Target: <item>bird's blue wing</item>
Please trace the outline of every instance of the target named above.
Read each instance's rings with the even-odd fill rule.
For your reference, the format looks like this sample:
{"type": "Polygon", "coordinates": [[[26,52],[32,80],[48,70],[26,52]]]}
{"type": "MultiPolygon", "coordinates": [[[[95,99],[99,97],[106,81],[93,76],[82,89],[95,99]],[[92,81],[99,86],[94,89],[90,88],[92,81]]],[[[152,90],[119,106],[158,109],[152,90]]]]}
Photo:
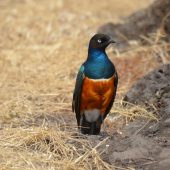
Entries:
{"type": "Polygon", "coordinates": [[[76,81],[75,89],[73,95],[72,107],[72,111],[76,113],[76,116],[78,125],[79,127],[80,119],[80,106],[81,94],[82,88],[84,77],[84,66],[82,65],[79,70],[76,81]]]}

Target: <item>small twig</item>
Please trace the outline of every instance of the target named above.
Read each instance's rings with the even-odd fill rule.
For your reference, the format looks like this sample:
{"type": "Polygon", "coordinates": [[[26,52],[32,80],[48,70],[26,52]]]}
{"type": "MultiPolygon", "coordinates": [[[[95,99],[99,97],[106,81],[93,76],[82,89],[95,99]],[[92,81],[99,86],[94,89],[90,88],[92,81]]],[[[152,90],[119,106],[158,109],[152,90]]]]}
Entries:
{"type": "Polygon", "coordinates": [[[147,126],[145,125],[149,125],[147,124],[152,120],[149,119],[142,127],[135,132],[132,136],[135,136],[147,126]]]}

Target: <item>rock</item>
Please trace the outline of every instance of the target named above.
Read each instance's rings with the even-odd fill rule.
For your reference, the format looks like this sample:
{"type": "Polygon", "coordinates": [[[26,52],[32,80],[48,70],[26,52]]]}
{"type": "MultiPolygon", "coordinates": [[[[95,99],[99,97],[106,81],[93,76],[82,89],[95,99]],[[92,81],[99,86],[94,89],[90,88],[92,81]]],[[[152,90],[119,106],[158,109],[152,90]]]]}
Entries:
{"type": "Polygon", "coordinates": [[[152,104],[157,108],[157,113],[160,119],[161,119],[160,123],[165,124],[165,123],[162,122],[166,122],[166,123],[166,127],[170,118],[170,64],[167,64],[163,65],[157,69],[148,74],[138,81],[127,93],[124,98],[124,100],[135,104],[148,106],[149,104],[153,105],[152,104]]]}
{"type": "Polygon", "coordinates": [[[108,23],[100,27],[98,30],[99,33],[104,33],[108,34],[114,38],[116,42],[119,42],[117,44],[120,49],[126,45],[129,44],[128,40],[142,40],[143,43],[147,43],[140,37],[144,36],[148,36],[149,34],[157,31],[157,29],[162,28],[162,32],[164,32],[167,36],[163,39],[170,42],[170,17],[169,13],[170,9],[170,1],[168,0],[155,0],[148,8],[144,9],[141,10],[134,13],[125,19],[123,24],[120,24],[108,23]]]}
{"type": "MultiPolygon", "coordinates": [[[[170,155],[170,125],[169,127],[170,119],[170,64],[162,65],[162,66],[151,72],[139,80],[127,93],[124,100],[135,104],[149,106],[149,104],[154,104],[155,108],[159,111],[156,112],[160,119],[160,121],[156,123],[152,121],[150,122],[145,119],[139,119],[129,123],[129,124],[122,129],[122,131],[126,137],[118,140],[114,139],[109,147],[109,153],[110,157],[109,162],[113,163],[118,166],[121,165],[133,167],[136,169],[143,169],[148,170],[153,169],[157,170],[162,169],[168,169],[170,165],[169,159],[170,155]],[[120,147],[121,149],[116,149],[120,147]]],[[[151,111],[151,108],[147,108],[151,111]]]]}

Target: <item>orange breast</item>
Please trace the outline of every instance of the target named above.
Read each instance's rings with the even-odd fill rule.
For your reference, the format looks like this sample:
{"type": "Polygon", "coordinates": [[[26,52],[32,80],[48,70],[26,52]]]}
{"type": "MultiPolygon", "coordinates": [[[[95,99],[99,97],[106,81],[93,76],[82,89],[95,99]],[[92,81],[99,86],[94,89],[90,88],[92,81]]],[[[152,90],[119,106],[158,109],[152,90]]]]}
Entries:
{"type": "Polygon", "coordinates": [[[99,109],[102,116],[103,115],[104,115],[107,108],[110,103],[111,100],[114,92],[114,76],[109,79],[107,79],[93,80],[86,77],[84,80],[82,90],[81,98],[80,111],[82,112],[85,110],[99,109]]]}

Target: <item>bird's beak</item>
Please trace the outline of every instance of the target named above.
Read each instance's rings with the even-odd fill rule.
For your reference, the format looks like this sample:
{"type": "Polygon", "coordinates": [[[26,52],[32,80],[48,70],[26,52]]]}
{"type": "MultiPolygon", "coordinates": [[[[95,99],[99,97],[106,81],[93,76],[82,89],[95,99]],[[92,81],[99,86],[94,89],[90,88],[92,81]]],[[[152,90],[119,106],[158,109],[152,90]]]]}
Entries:
{"type": "Polygon", "coordinates": [[[109,42],[109,44],[113,43],[117,43],[112,39],[110,39],[109,42]]]}
{"type": "Polygon", "coordinates": [[[110,45],[112,43],[117,43],[112,39],[110,38],[106,45],[106,47],[110,45]]]}

